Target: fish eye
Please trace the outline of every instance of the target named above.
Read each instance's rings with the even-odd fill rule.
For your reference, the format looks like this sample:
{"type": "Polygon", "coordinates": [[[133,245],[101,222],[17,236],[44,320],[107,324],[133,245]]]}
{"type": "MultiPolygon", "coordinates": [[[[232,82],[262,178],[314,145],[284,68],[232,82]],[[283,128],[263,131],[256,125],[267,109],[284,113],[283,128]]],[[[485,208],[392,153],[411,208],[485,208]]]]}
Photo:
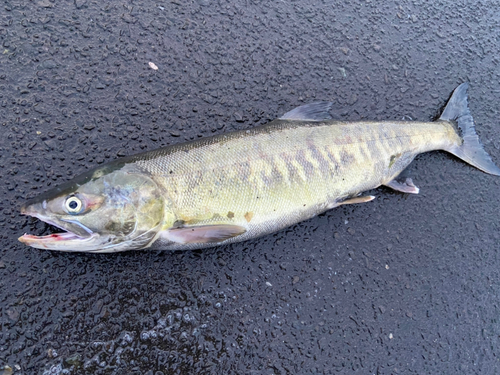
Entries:
{"type": "Polygon", "coordinates": [[[68,213],[72,214],[76,214],[80,213],[83,209],[83,203],[79,197],[75,196],[71,196],[66,199],[65,204],[65,208],[68,213]]]}

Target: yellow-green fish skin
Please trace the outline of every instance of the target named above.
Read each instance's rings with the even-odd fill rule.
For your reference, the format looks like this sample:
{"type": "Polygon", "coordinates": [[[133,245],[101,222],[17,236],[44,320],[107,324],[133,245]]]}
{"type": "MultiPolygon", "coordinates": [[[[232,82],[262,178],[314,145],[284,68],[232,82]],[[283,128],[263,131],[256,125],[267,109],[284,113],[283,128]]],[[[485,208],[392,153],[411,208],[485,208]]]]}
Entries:
{"type": "MultiPolygon", "coordinates": [[[[188,226],[223,224],[239,225],[247,229],[246,233],[223,242],[227,243],[240,241],[270,233],[314,216],[338,205],[343,200],[391,181],[420,153],[440,149],[447,149],[460,143],[461,139],[450,122],[444,121],[430,123],[420,122],[354,122],[350,123],[329,121],[313,122],[276,120],[264,126],[214,137],[157,151],[156,155],[150,153],[146,160],[136,160],[138,165],[150,173],[152,177],[163,190],[169,203],[166,208],[163,230],[167,231],[177,224],[188,226]]],[[[160,232],[159,240],[152,246],[173,249],[186,249],[206,247],[215,245],[194,243],[181,244],[172,242],[160,232]]]]}

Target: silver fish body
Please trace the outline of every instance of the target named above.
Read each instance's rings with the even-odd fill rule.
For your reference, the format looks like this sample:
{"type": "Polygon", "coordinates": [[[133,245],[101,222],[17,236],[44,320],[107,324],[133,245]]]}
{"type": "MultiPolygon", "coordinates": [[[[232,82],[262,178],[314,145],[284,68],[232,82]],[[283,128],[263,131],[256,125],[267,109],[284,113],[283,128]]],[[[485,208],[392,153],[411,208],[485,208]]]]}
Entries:
{"type": "Polygon", "coordinates": [[[276,231],[343,204],[368,202],[375,197],[359,195],[364,191],[383,185],[408,193],[419,193],[411,180],[400,182],[395,179],[419,153],[435,150],[446,150],[488,173],[500,175],[500,171],[480,145],[467,104],[467,84],[462,84],[455,91],[438,122],[338,122],[328,118],[329,103],[323,102],[300,107],[266,125],[249,130],[233,132],[123,158],[95,169],[42,195],[24,206],[21,211],[64,229],[65,233],[40,237],[25,235],[19,239],[32,247],[72,251],[112,252],[151,247],[161,249],[195,249],[247,240],[276,231]]]}

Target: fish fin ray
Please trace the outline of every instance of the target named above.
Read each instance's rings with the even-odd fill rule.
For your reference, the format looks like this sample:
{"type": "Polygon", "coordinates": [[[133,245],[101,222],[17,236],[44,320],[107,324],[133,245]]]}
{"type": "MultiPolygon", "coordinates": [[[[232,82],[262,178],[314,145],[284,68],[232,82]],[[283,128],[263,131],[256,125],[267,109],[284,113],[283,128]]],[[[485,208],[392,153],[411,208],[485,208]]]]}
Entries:
{"type": "Polygon", "coordinates": [[[300,106],[286,113],[278,119],[284,120],[307,121],[319,121],[332,119],[332,118],[329,112],[334,102],[328,102],[324,101],[322,102],[316,102],[300,106]]]}
{"type": "Polygon", "coordinates": [[[461,145],[454,145],[446,150],[466,162],[487,173],[500,176],[500,168],[493,162],[491,158],[484,149],[475,130],[474,121],[469,109],[467,99],[467,93],[468,83],[461,83],[454,91],[439,120],[455,122],[461,132],[461,136],[463,141],[461,145]]]}
{"type": "Polygon", "coordinates": [[[415,186],[411,178],[406,178],[406,180],[402,181],[393,180],[383,185],[400,192],[414,194],[418,194],[419,192],[419,188],[415,186]]]}
{"type": "Polygon", "coordinates": [[[185,244],[192,243],[218,243],[228,239],[242,234],[246,232],[246,228],[237,225],[221,224],[214,225],[207,225],[184,227],[171,229],[167,231],[167,238],[173,242],[185,244]]]}
{"type": "Polygon", "coordinates": [[[375,199],[377,197],[370,195],[366,196],[363,196],[351,198],[345,200],[341,202],[338,202],[338,206],[343,205],[353,204],[364,203],[369,202],[375,199]]]}

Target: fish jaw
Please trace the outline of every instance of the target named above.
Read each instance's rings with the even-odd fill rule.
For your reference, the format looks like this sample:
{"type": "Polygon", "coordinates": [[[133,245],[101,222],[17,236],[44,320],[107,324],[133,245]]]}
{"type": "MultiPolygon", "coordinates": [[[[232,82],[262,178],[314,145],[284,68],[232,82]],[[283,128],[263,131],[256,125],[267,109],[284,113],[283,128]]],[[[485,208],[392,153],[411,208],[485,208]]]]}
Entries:
{"type": "Polygon", "coordinates": [[[65,231],[61,233],[55,233],[44,236],[40,236],[25,234],[18,238],[19,241],[34,248],[43,249],[65,251],[76,251],[83,247],[87,247],[91,244],[96,242],[98,235],[80,224],[77,228],[79,229],[78,234],[69,229],[75,227],[72,223],[58,220],[56,221],[50,219],[43,214],[43,203],[37,203],[21,207],[21,214],[34,217],[48,224],[65,231]]]}
{"type": "Polygon", "coordinates": [[[82,238],[70,232],[66,232],[62,233],[56,233],[44,236],[38,236],[25,234],[17,239],[26,245],[30,246],[34,248],[42,249],[55,250],[60,250],[73,251],[68,249],[74,248],[76,252],[79,246],[83,242],[87,242],[92,239],[93,236],[86,238],[82,238]]]}
{"type": "MultiPolygon", "coordinates": [[[[61,233],[54,233],[44,236],[40,236],[25,234],[17,239],[25,245],[38,249],[71,252],[106,253],[112,253],[136,249],[134,240],[127,240],[117,241],[116,236],[94,232],[75,220],[65,219],[53,219],[44,214],[43,203],[44,202],[21,207],[21,212],[23,215],[32,216],[46,223],[65,231],[61,233]]],[[[151,241],[142,243],[140,248],[148,247],[154,238],[151,241]]]]}

